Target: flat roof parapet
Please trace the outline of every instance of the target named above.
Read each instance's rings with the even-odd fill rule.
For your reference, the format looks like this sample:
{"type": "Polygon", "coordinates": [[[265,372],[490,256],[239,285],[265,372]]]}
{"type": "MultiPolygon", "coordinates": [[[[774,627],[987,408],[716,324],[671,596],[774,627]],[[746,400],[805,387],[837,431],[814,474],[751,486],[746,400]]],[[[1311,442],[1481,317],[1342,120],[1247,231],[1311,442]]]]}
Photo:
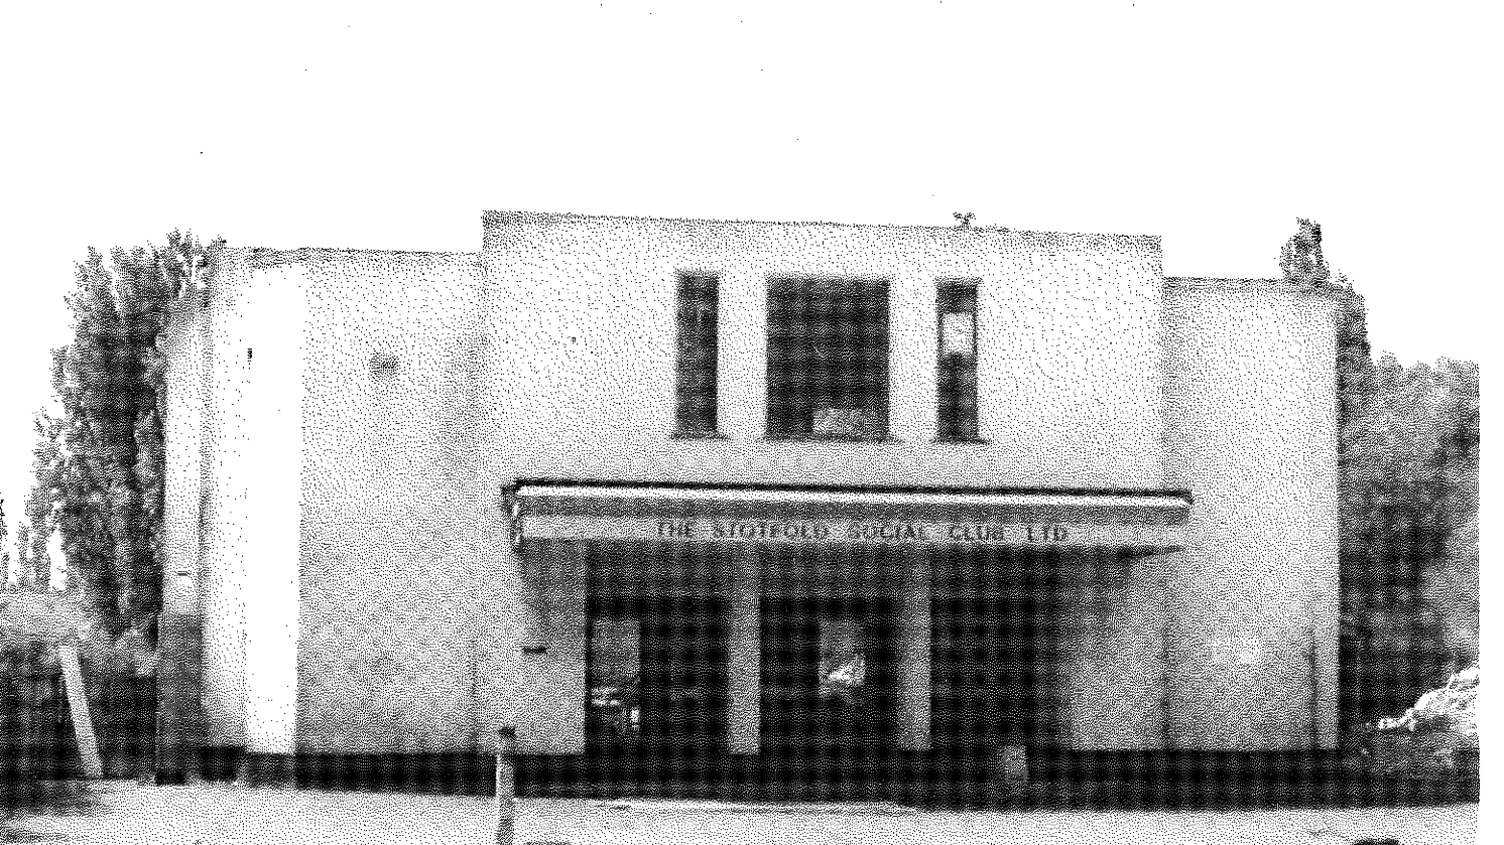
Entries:
{"type": "Polygon", "coordinates": [[[1053,239],[1088,237],[1151,245],[1158,248],[1162,240],[1159,235],[1048,231],[986,225],[971,226],[870,223],[848,223],[825,221],[783,221],[664,217],[640,215],[599,215],[568,212],[543,212],[488,210],[483,212],[484,225],[537,224],[544,225],[575,222],[628,222],[718,226],[782,227],[834,227],[854,229],[879,229],[900,231],[951,232],[968,235],[1015,236],[1027,239],[1053,239]]]}
{"type": "Polygon", "coordinates": [[[1179,277],[1165,276],[1165,286],[1188,291],[1206,290],[1217,291],[1257,290],[1295,294],[1335,300],[1341,297],[1347,290],[1334,284],[1315,286],[1306,285],[1281,278],[1225,278],[1203,277],[1179,277]]]}

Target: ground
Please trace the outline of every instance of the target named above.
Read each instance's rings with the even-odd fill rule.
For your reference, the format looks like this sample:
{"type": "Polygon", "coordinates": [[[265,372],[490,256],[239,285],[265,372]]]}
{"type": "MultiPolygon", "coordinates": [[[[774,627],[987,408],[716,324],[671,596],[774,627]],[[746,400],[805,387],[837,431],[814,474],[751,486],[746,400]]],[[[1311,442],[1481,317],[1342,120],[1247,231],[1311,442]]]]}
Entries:
{"type": "MultiPolygon", "coordinates": [[[[1394,837],[1404,844],[1468,842],[1476,838],[1477,804],[1417,808],[1301,809],[1222,812],[924,812],[891,805],[732,805],[703,802],[615,802],[526,799],[516,802],[516,843],[650,843],[657,845],[680,843],[974,843],[997,842],[1062,843],[1270,843],[1276,845],[1351,843],[1366,837],[1394,837]]],[[[41,798],[27,802],[0,825],[0,840],[17,842],[206,845],[289,843],[495,843],[495,802],[492,798],[240,788],[232,785],[142,786],[121,780],[91,784],[62,783],[41,798]]]]}

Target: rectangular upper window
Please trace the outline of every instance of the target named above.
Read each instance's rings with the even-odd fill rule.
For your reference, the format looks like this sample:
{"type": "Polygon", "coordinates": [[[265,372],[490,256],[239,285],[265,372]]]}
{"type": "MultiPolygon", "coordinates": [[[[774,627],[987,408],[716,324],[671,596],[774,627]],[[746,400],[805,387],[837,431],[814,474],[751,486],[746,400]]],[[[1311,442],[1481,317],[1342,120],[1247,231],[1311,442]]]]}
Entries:
{"type": "Polygon", "coordinates": [[[937,437],[941,440],[967,441],[979,439],[977,389],[977,283],[973,280],[941,280],[937,286],[937,437]]]}
{"type": "Polygon", "coordinates": [[[677,295],[677,364],[675,417],[677,434],[684,436],[711,435],[717,432],[718,289],[718,277],[711,275],[686,275],[679,276],[677,295]]]}
{"type": "Polygon", "coordinates": [[[767,435],[773,437],[855,440],[880,440],[888,436],[889,394],[889,282],[869,279],[775,278],[768,285],[767,435]]]}

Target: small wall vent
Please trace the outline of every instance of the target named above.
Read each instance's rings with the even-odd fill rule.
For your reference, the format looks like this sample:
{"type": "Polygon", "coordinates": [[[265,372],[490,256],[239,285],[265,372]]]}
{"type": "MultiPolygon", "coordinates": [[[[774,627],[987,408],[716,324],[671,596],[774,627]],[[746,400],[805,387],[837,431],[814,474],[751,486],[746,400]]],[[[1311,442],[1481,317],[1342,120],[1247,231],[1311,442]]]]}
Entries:
{"type": "Polygon", "coordinates": [[[394,375],[400,368],[400,360],[397,355],[389,352],[378,352],[373,354],[369,364],[373,373],[378,376],[387,376],[394,375]]]}

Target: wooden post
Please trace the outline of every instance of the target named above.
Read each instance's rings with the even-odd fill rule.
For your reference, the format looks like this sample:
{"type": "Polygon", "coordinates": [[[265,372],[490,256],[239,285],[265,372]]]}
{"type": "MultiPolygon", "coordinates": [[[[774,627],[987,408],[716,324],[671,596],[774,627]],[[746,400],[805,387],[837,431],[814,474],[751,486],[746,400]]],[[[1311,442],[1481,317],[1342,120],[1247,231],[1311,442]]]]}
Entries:
{"type": "Polygon", "coordinates": [[[85,777],[98,780],[104,776],[91,715],[82,677],[77,644],[69,642],[59,644],[59,654],[70,712],[85,777]]]}
{"type": "Polygon", "coordinates": [[[495,781],[497,810],[497,830],[496,841],[497,845],[513,845],[515,833],[515,763],[516,743],[515,728],[505,727],[499,729],[496,753],[495,781]]]}

